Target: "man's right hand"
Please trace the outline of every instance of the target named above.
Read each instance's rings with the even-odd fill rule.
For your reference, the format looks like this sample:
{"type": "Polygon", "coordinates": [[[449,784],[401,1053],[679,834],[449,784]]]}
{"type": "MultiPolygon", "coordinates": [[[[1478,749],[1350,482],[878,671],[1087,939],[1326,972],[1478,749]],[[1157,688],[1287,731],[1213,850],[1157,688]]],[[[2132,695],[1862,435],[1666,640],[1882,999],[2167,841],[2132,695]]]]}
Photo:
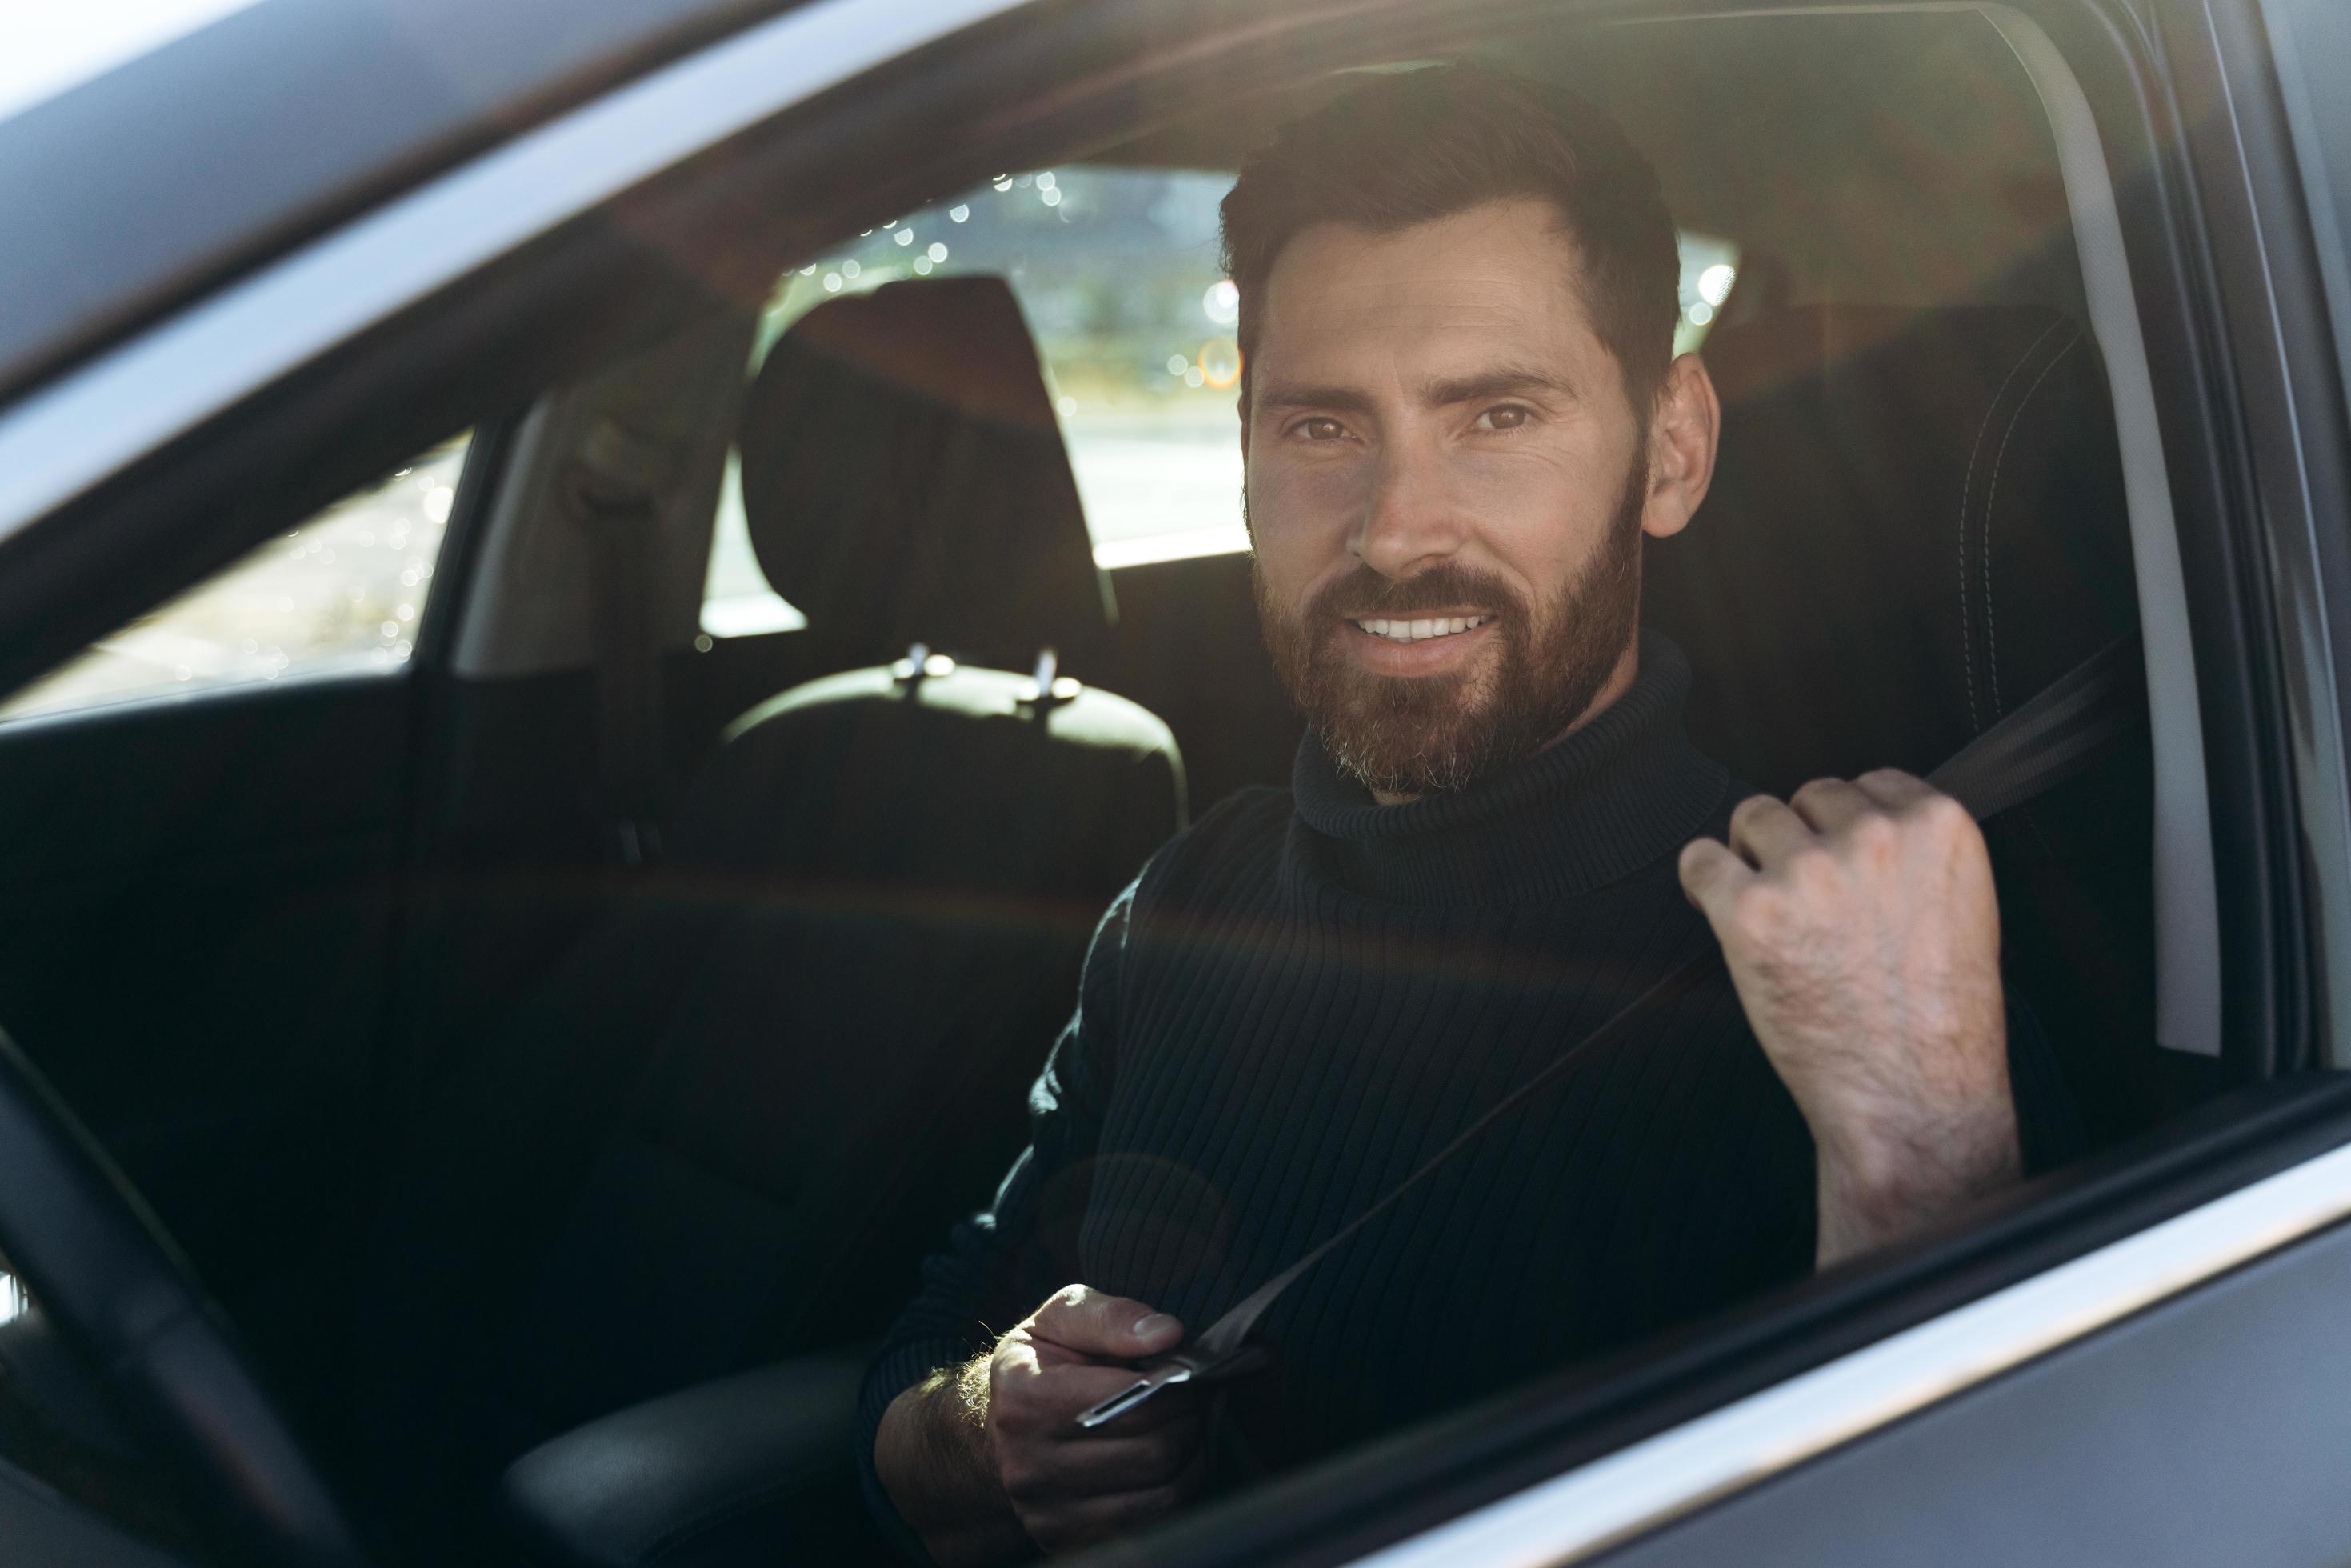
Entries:
{"type": "Polygon", "coordinates": [[[875,1444],[876,1472],[903,1514],[938,1561],[951,1568],[1004,1560],[1029,1543],[1049,1552],[1069,1552],[1138,1528],[1197,1495],[1205,1480],[1204,1422],[1195,1389],[1173,1388],[1109,1424],[1090,1430],[1077,1427],[1077,1415],[1133,1382],[1132,1361],[1180,1344],[1183,1325],[1146,1304],[1074,1285],[1064,1288],[1000,1338],[994,1351],[955,1374],[933,1378],[900,1395],[885,1415],[875,1444]]]}

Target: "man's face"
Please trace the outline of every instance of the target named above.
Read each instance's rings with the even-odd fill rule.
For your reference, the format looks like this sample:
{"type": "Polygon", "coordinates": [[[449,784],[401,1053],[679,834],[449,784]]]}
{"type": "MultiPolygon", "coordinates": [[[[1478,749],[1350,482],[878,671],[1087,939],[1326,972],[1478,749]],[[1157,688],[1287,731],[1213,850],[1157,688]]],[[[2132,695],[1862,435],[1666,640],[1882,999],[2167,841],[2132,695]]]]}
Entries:
{"type": "Polygon", "coordinates": [[[1648,519],[1647,420],[1634,417],[1615,360],[1593,332],[1582,304],[1573,244],[1546,202],[1497,202],[1387,235],[1338,224],[1306,228],[1284,247],[1264,287],[1244,426],[1248,507],[1266,638],[1285,684],[1342,766],[1385,797],[1463,786],[1557,739],[1631,675],[1642,528],[1670,533],[1680,518],[1648,519]]]}

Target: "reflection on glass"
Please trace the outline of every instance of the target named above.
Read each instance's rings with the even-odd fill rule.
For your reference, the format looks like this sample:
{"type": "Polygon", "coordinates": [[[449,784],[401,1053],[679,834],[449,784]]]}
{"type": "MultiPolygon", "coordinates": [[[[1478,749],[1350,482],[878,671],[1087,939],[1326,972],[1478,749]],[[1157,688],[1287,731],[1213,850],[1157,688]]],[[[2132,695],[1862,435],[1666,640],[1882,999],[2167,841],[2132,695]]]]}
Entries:
{"type": "Polygon", "coordinates": [[[318,674],[395,669],[409,659],[469,441],[463,434],[261,547],[215,577],[96,643],[82,655],[0,705],[0,719],[83,707],[123,699],[318,674]]]}
{"type": "MultiPolygon", "coordinates": [[[[987,272],[1008,279],[1036,337],[1100,563],[1106,568],[1246,549],[1236,403],[1242,362],[1237,338],[1240,295],[1218,266],[1218,204],[1233,182],[1227,172],[1123,167],[1085,167],[1002,174],[970,193],[882,225],[785,274],[762,319],[754,363],[792,322],[826,297],[914,277],[987,272]]],[[[730,469],[714,547],[704,631],[720,636],[799,625],[799,615],[768,590],[750,555],[730,469]]],[[[1717,236],[1684,233],[1676,351],[1696,349],[1730,293],[1739,248],[1717,236]]]]}
{"type": "Polygon", "coordinates": [[[1718,317],[1719,308],[1727,301],[1736,282],[1739,246],[1724,238],[1683,230],[1679,235],[1680,281],[1678,294],[1680,315],[1677,324],[1675,349],[1677,353],[1698,350],[1718,317]]]}
{"type": "MultiPolygon", "coordinates": [[[[1230,331],[1238,316],[1238,294],[1217,265],[1217,207],[1232,179],[1220,172],[1084,167],[1006,174],[949,202],[904,217],[787,274],[763,321],[758,353],[821,298],[909,277],[987,272],[1008,278],[1035,334],[1099,557],[1104,565],[1244,549],[1235,400],[1240,360],[1230,331]]],[[[737,576],[723,597],[744,601],[740,570],[748,552],[727,551],[737,576]]]]}

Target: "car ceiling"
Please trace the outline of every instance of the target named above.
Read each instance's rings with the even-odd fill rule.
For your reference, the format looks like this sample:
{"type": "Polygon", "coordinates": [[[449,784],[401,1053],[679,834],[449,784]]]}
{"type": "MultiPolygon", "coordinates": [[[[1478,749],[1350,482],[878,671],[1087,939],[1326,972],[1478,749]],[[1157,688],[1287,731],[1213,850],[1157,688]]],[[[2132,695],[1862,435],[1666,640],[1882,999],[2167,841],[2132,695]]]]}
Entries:
{"type": "MultiPolygon", "coordinates": [[[[1531,30],[1474,51],[1498,63],[1567,84],[1604,106],[1658,165],[1671,209],[1683,227],[1739,241],[1750,278],[1770,271],[1786,303],[1833,300],[1896,304],[2032,303],[2085,315],[2064,189],[2045,114],[2030,79],[2000,34],[1971,12],[1708,17],[1531,30]]],[[[1349,85],[1343,74],[1184,121],[1100,152],[1100,162],[1233,169],[1284,120],[1349,85]]]]}

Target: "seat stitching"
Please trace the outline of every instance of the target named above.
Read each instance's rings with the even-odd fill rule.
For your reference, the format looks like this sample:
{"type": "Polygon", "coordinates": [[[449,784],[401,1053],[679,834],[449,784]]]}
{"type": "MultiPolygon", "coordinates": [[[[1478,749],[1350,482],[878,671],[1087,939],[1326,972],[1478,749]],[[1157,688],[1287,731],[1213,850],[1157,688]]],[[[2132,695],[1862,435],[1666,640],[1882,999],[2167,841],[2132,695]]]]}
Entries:
{"type": "Polygon", "coordinates": [[[1988,486],[1986,514],[1982,530],[1983,600],[1988,642],[1988,673],[1995,719],[2001,711],[1997,670],[1996,621],[1992,602],[1991,544],[1990,532],[1996,507],[1998,480],[2007,449],[2024,413],[2046,378],[2081,340],[2078,331],[2048,361],[2015,407],[1997,453],[1988,486]]]}
{"type": "Polygon", "coordinates": [[[1984,439],[2002,397],[2019,371],[2051,333],[2067,323],[2062,319],[2052,322],[2021,355],[1996,391],[1970,447],[1969,465],[1964,476],[1960,507],[1958,517],[1958,570],[1961,640],[1971,726],[1980,727],[1982,722],[1978,706],[1972,672],[1972,652],[1968,604],[1966,547],[1966,522],[1974,471],[1984,439]]]}

